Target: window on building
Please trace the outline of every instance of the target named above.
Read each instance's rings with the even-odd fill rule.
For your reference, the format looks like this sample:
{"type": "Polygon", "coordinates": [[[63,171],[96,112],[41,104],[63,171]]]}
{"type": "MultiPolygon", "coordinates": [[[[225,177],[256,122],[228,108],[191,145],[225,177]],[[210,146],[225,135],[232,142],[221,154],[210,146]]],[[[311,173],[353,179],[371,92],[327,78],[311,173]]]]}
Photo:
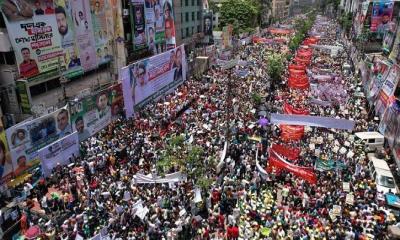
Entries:
{"type": "Polygon", "coordinates": [[[201,32],[201,25],[198,25],[197,27],[197,31],[198,33],[201,32]]]}
{"type": "Polygon", "coordinates": [[[201,12],[199,12],[201,11],[197,12],[197,20],[201,20],[201,12]]]}
{"type": "Polygon", "coordinates": [[[189,14],[187,11],[185,14],[185,21],[188,22],[189,22],[189,14]]]}
{"type": "Polygon", "coordinates": [[[184,39],[185,37],[184,33],[184,29],[182,27],[181,32],[181,38],[184,39]]]}
{"type": "Polygon", "coordinates": [[[187,26],[186,31],[186,37],[189,37],[190,36],[189,32],[189,28],[187,26]]]}
{"type": "Polygon", "coordinates": [[[192,6],[195,6],[195,0],[192,0],[192,6]]]}
{"type": "Polygon", "coordinates": [[[183,13],[181,12],[180,16],[181,16],[180,20],[182,24],[183,20],[183,13]]]}
{"type": "Polygon", "coordinates": [[[188,6],[189,5],[189,1],[187,0],[185,0],[185,6],[188,6]]]}
{"type": "Polygon", "coordinates": [[[192,36],[194,33],[194,25],[192,28],[192,36]]]}
{"type": "Polygon", "coordinates": [[[10,65],[14,65],[15,64],[15,60],[14,53],[12,52],[1,52],[0,55],[0,64],[10,65]]]}
{"type": "Polygon", "coordinates": [[[201,0],[197,0],[197,6],[201,6],[202,5],[202,1],[201,0]]]}
{"type": "Polygon", "coordinates": [[[192,21],[195,21],[195,12],[192,12],[192,21]]]}

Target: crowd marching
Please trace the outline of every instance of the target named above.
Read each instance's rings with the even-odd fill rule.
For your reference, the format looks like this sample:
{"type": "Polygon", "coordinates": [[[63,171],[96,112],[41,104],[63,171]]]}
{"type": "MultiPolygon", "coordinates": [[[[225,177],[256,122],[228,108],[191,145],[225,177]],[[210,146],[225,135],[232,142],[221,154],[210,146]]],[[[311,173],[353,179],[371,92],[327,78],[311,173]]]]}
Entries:
{"type": "MultiPolygon", "coordinates": [[[[291,113],[298,111],[311,115],[349,119],[357,122],[354,131],[365,131],[377,129],[377,122],[369,121],[365,99],[357,99],[353,96],[359,86],[358,80],[351,71],[343,72],[343,64],[350,61],[345,45],[336,35],[337,23],[319,15],[312,30],[325,33],[317,44],[324,45],[342,45],[345,50],[333,56],[322,49],[303,47],[297,51],[312,53],[308,67],[304,69],[311,83],[319,82],[324,88],[309,87],[302,89],[290,86],[290,65],[295,64],[284,59],[287,70],[281,83],[267,77],[267,55],[289,49],[285,44],[270,45],[262,44],[243,46],[237,56],[244,64],[233,69],[224,69],[213,66],[202,79],[190,79],[172,93],[157,102],[149,104],[131,119],[120,118],[96,135],[81,144],[82,157],[72,158],[70,166],[57,166],[49,178],[40,180],[35,188],[30,189],[25,212],[20,223],[23,230],[37,224],[43,233],[43,239],[89,239],[101,233],[111,239],[338,239],[384,239],[387,225],[397,223],[396,218],[385,206],[367,167],[367,160],[364,148],[355,146],[353,141],[348,140],[352,132],[304,126],[304,132],[298,140],[283,136],[286,130],[281,126],[268,123],[271,113],[291,113]],[[213,181],[208,189],[199,189],[190,178],[177,182],[139,184],[133,176],[150,174],[157,175],[156,163],[161,160],[169,139],[182,135],[187,143],[202,148],[201,158],[207,169],[205,177],[213,181]],[[316,168],[316,183],[268,164],[274,154],[283,148],[283,157],[297,166],[316,168]],[[322,69],[330,69],[331,80],[323,84],[312,76],[321,75],[322,69]],[[318,161],[329,161],[336,163],[332,169],[319,169],[315,167],[318,161]],[[226,143],[229,143],[224,164],[215,164],[226,143]],[[34,208],[45,213],[46,217],[32,213],[34,208]],[[240,77],[235,74],[239,70],[247,70],[246,75],[240,77]],[[262,96],[260,102],[254,100],[254,95],[262,96]],[[353,193],[353,201],[348,201],[349,192],[353,193]],[[276,151],[270,152],[273,145],[276,151]]],[[[174,174],[182,170],[176,165],[167,169],[166,174],[174,174]]]]}

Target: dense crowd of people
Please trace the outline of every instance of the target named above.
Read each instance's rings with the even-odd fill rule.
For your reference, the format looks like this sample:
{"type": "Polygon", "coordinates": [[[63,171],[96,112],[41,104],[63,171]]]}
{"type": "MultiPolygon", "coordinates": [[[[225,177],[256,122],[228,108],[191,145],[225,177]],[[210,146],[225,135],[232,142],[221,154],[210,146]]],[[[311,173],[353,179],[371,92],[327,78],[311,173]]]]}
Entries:
{"type": "MultiPolygon", "coordinates": [[[[377,129],[377,122],[368,121],[365,99],[355,99],[354,94],[357,90],[358,79],[349,71],[344,74],[343,64],[350,60],[345,46],[336,56],[329,55],[325,50],[315,49],[308,73],[311,82],[317,83],[313,76],[323,73],[333,76],[339,94],[319,89],[299,90],[287,88],[288,71],[281,82],[272,82],[267,75],[267,56],[273,52],[288,51],[285,44],[258,44],[241,47],[236,56],[245,63],[230,70],[213,66],[202,79],[190,78],[174,92],[156,102],[149,104],[131,119],[120,118],[96,135],[81,144],[81,157],[73,157],[69,166],[57,166],[49,178],[40,180],[35,188],[28,187],[29,195],[26,204],[28,211],[23,215],[22,230],[27,229],[31,225],[39,225],[43,232],[43,238],[56,239],[88,239],[100,233],[112,239],[384,239],[387,225],[397,222],[395,217],[385,206],[368,169],[365,148],[356,146],[350,139],[351,132],[312,127],[306,127],[304,137],[299,141],[283,141],[280,136],[281,130],[277,125],[259,125],[259,119],[269,118],[271,112],[282,113],[284,102],[298,109],[308,109],[311,115],[352,119],[357,122],[353,132],[377,129]],[[207,169],[205,178],[212,180],[208,189],[199,189],[189,177],[179,182],[140,184],[133,178],[138,174],[158,176],[157,162],[161,161],[170,142],[175,136],[184,136],[185,143],[202,149],[200,158],[207,169]],[[312,184],[286,171],[261,172],[257,165],[267,169],[269,154],[268,149],[275,143],[301,150],[300,157],[292,161],[296,165],[313,168],[318,160],[332,160],[336,163],[334,169],[317,171],[317,184],[312,184]],[[217,164],[226,142],[230,142],[224,164],[217,164]],[[354,196],[354,203],[346,203],[346,196],[351,191],[354,196]],[[246,69],[246,76],[236,76],[235,71],[246,69]],[[325,105],[317,104],[309,99],[317,99],[321,102],[331,102],[325,105]],[[43,215],[32,213],[35,205],[43,215]],[[349,183],[349,190],[343,188],[343,182],[349,183]],[[344,147],[346,152],[334,151],[344,147]]],[[[317,31],[321,36],[319,45],[337,45],[342,41],[336,38],[337,23],[321,16],[310,32],[317,31]]],[[[164,169],[164,174],[171,174],[185,170],[180,164],[173,164],[164,169]]],[[[284,58],[285,67],[290,63],[284,58]]]]}

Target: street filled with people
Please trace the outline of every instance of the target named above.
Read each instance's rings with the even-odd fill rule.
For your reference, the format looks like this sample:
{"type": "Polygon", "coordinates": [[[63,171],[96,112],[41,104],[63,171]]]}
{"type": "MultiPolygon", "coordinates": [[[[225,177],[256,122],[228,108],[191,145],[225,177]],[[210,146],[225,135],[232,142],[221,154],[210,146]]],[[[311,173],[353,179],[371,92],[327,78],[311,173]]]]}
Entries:
{"type": "Polygon", "coordinates": [[[27,187],[28,196],[21,226],[23,230],[36,225],[42,230],[42,239],[89,239],[101,235],[113,239],[385,239],[388,225],[398,223],[395,215],[385,206],[383,193],[379,192],[368,165],[367,151],[353,139],[355,132],[377,130],[379,122],[373,120],[368,112],[366,99],[355,97],[355,93],[363,90],[360,81],[352,69],[342,67],[351,62],[346,44],[336,32],[338,22],[318,15],[308,37],[290,58],[282,59],[285,69],[281,81],[268,76],[268,55],[289,51],[287,43],[268,44],[260,43],[240,47],[233,53],[239,64],[228,70],[213,64],[201,79],[190,78],[172,93],[146,106],[135,114],[134,118],[126,119],[122,116],[96,135],[81,143],[81,157],[72,157],[69,165],[56,167],[49,178],[41,179],[35,187],[27,187]],[[309,126],[294,126],[274,123],[273,115],[278,113],[347,119],[355,122],[354,129],[348,130],[309,126]],[[179,156],[191,157],[194,148],[200,150],[197,154],[202,166],[190,166],[180,162],[179,156]],[[341,50],[335,54],[311,45],[340,46],[341,50]],[[302,175],[282,166],[283,162],[307,173],[302,175]],[[165,162],[167,157],[173,162],[160,166],[160,162],[165,162]],[[174,140],[184,142],[174,145],[174,140]]]}

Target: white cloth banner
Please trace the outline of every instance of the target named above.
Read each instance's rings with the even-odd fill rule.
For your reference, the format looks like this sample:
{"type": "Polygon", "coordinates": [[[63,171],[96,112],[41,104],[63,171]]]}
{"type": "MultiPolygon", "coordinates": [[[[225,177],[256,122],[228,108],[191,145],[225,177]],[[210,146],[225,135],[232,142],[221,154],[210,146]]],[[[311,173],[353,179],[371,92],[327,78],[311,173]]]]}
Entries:
{"type": "Polygon", "coordinates": [[[45,177],[49,176],[54,168],[59,164],[62,166],[69,164],[69,158],[73,155],[78,158],[79,154],[79,141],[78,134],[79,133],[75,132],[39,150],[39,157],[41,161],[42,168],[43,174],[45,177]]]}
{"type": "Polygon", "coordinates": [[[139,184],[159,183],[172,183],[184,181],[186,180],[186,176],[183,174],[179,172],[175,172],[177,173],[167,174],[163,177],[159,176],[154,176],[151,174],[146,175],[140,174],[140,173],[133,176],[133,179],[134,183],[139,184]]]}

